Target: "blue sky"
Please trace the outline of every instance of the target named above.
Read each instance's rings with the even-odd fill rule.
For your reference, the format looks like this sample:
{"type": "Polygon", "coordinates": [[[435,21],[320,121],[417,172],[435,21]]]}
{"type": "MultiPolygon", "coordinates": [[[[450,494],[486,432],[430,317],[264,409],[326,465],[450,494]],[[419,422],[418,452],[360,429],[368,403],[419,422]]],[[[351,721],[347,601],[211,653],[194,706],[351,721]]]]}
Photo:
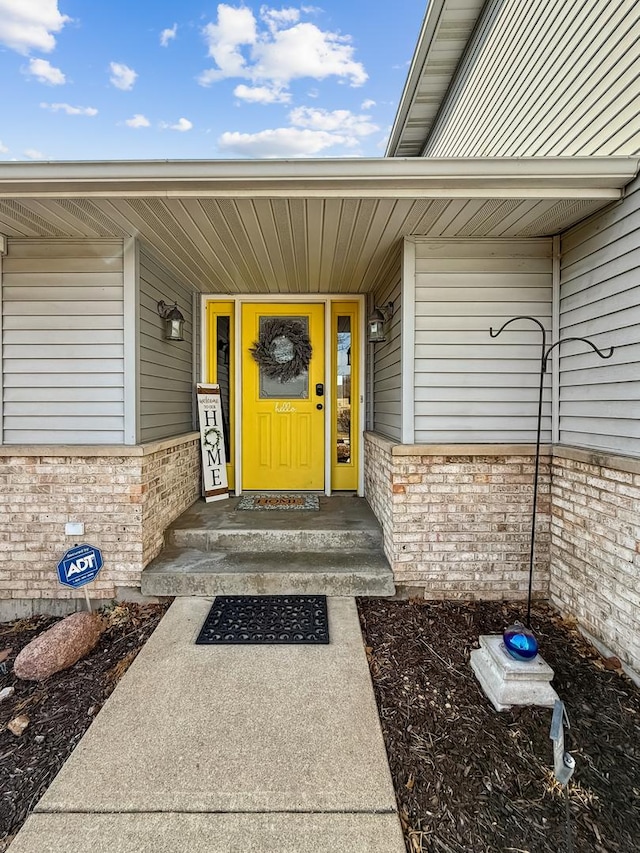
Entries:
{"type": "Polygon", "coordinates": [[[382,156],[425,10],[427,0],[396,0],[392,3],[330,0],[317,5],[272,5],[250,2],[137,2],[133,0],[0,0],[0,75],[2,98],[0,117],[0,160],[61,160],[382,156]]]}

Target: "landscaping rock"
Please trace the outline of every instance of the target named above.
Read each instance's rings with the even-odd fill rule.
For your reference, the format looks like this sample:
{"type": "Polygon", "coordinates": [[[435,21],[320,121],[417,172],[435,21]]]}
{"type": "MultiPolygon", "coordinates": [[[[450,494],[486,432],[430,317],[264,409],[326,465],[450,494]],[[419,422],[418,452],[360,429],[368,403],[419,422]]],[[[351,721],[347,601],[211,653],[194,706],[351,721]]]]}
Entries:
{"type": "Polygon", "coordinates": [[[15,690],[14,686],[9,686],[0,690],[0,702],[10,697],[14,694],[15,690]]]}
{"type": "Polygon", "coordinates": [[[99,616],[85,612],[78,612],[62,620],[30,642],[17,656],[14,663],[14,673],[19,679],[42,681],[55,673],[71,666],[90,652],[96,645],[104,626],[99,616]]]}
{"type": "Polygon", "coordinates": [[[17,737],[21,736],[28,726],[30,722],[29,716],[21,715],[14,718],[7,724],[7,728],[17,737]]]}

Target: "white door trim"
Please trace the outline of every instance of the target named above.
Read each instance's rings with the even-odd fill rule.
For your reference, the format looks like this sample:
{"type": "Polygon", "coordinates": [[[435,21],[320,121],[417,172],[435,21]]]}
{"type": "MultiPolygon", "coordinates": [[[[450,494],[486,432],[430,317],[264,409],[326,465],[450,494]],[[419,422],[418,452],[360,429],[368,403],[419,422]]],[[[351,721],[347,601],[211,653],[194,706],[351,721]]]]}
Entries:
{"type": "Polygon", "coordinates": [[[207,375],[207,302],[234,302],[235,377],[234,390],[235,478],[237,495],[242,493],[242,367],[241,308],[244,303],[285,303],[290,304],[325,303],[325,371],[324,375],[325,397],[325,495],[331,495],[331,422],[333,397],[331,381],[332,352],[331,347],[331,306],[333,302],[353,301],[359,303],[360,325],[360,367],[359,371],[360,395],[359,427],[360,435],[358,461],[359,468],[358,495],[364,497],[364,417],[366,409],[365,366],[366,344],[366,294],[234,294],[202,294],[201,299],[201,324],[200,381],[204,382],[207,375]]]}

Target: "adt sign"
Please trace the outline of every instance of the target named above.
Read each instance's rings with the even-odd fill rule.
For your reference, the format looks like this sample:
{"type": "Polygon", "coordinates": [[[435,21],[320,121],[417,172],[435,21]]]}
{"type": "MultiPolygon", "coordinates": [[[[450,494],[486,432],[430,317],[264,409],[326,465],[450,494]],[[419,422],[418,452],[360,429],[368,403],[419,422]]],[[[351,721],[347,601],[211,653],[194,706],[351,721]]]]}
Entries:
{"type": "Polygon", "coordinates": [[[78,588],[94,580],[103,565],[103,558],[100,550],[92,546],[84,544],[75,547],[67,551],[57,566],[58,577],[61,584],[74,588],[78,588]]]}

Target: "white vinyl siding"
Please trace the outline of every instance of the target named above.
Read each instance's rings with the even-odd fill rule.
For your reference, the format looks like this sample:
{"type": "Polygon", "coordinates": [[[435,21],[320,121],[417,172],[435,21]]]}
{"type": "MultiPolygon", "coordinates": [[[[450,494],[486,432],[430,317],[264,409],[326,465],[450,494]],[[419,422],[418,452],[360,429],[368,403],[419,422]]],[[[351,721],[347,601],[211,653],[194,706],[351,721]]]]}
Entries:
{"type": "Polygon", "coordinates": [[[635,0],[539,0],[527,3],[517,0],[490,0],[463,59],[423,153],[427,156],[555,156],[636,154],[640,149],[640,117],[637,106],[640,95],[640,76],[638,72],[640,36],[640,4],[635,0]]]}
{"type": "Polygon", "coordinates": [[[589,337],[600,349],[615,348],[612,359],[603,362],[582,343],[569,343],[563,346],[560,361],[560,442],[564,444],[640,456],[640,181],[636,180],[625,200],[564,235],[562,241],[560,308],[560,325],[562,337],[589,337]]]}
{"type": "MultiPolygon", "coordinates": [[[[416,245],[415,304],[415,443],[525,443],[534,441],[536,434],[541,332],[531,323],[524,321],[512,324],[496,339],[489,337],[490,326],[496,331],[509,319],[517,315],[535,316],[550,330],[552,302],[552,241],[539,239],[519,241],[478,240],[464,241],[417,240],[416,245]]],[[[550,441],[550,389],[548,381],[544,399],[543,441],[550,441]]]]}
{"type": "Polygon", "coordinates": [[[143,443],[182,434],[190,431],[193,426],[192,405],[193,391],[192,344],[193,324],[193,310],[192,289],[178,281],[152,256],[146,248],[141,246],[139,254],[140,298],[140,355],[139,359],[140,379],[140,439],[143,443]],[[185,319],[184,330],[184,342],[171,342],[164,339],[164,322],[158,313],[157,306],[160,300],[172,305],[176,302],[185,319]]]}
{"type": "Polygon", "coordinates": [[[386,334],[387,340],[383,343],[368,345],[373,359],[373,427],[374,431],[401,442],[402,428],[402,417],[401,388],[402,384],[401,351],[402,338],[401,329],[402,308],[401,303],[401,246],[393,257],[383,285],[374,293],[373,303],[370,307],[378,306],[384,309],[391,300],[394,304],[392,317],[386,325],[386,334]]]}
{"type": "Polygon", "coordinates": [[[2,267],[2,341],[3,443],[8,444],[120,444],[124,437],[123,347],[123,248],[121,240],[10,239],[2,267]]]}

